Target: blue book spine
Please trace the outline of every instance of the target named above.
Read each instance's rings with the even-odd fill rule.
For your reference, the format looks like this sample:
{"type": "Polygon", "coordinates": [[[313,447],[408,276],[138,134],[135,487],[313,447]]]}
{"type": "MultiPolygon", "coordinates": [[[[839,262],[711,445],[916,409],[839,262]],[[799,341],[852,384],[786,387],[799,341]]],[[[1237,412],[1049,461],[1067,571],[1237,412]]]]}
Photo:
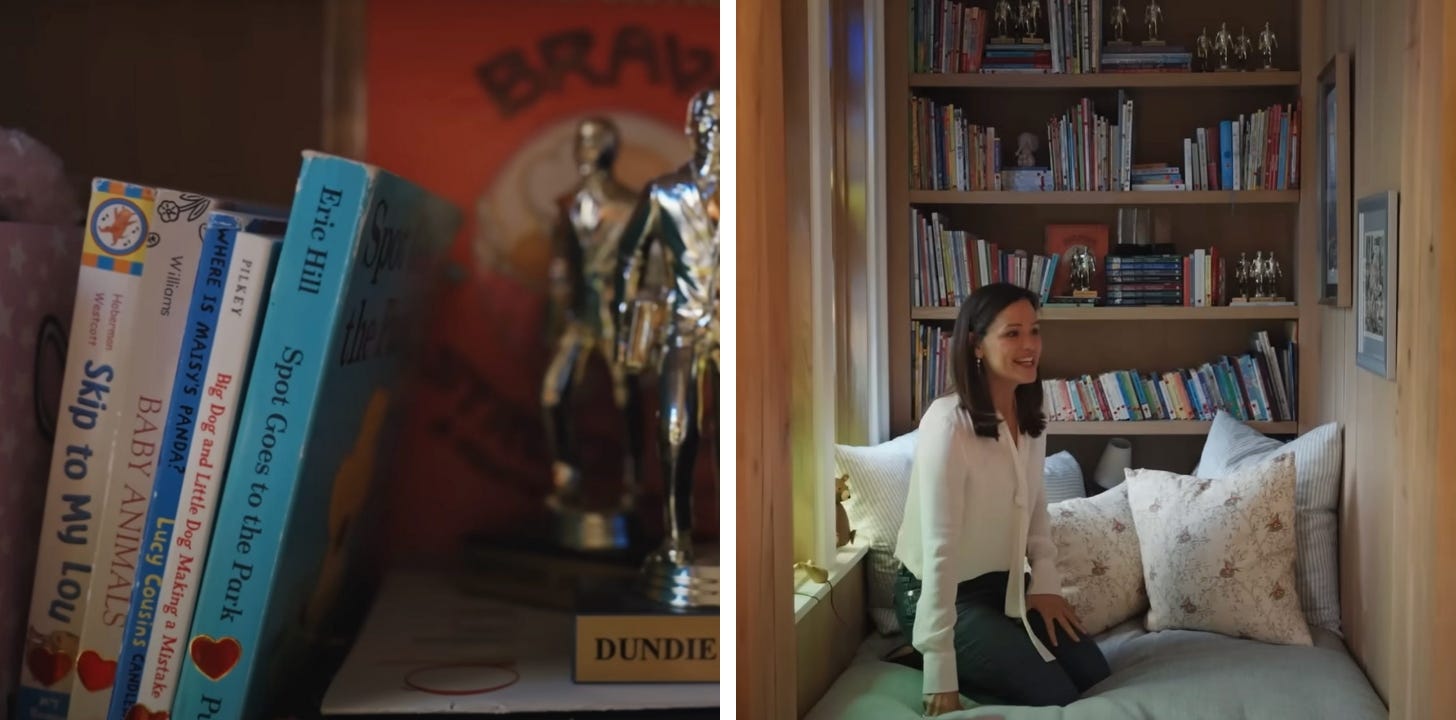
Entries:
{"type": "Polygon", "coordinates": [[[225,485],[215,519],[214,534],[194,614],[191,640],[172,712],[174,718],[240,718],[246,715],[249,691],[260,668],[269,595],[275,583],[282,537],[292,512],[304,448],[314,418],[347,275],[352,267],[352,252],[373,182],[364,166],[335,158],[309,155],[305,158],[272,286],[267,313],[257,346],[253,377],[246,390],[225,485]]]}
{"type": "Polygon", "coordinates": [[[136,701],[143,681],[142,672],[155,624],[160,621],[158,597],[167,561],[206,368],[208,364],[224,291],[224,280],[238,226],[225,215],[213,215],[204,231],[205,237],[190,304],[185,333],[178,360],[163,448],[164,455],[158,462],[133,584],[131,603],[118,656],[115,681],[107,718],[121,720],[136,701]]]}
{"type": "Polygon", "coordinates": [[[1220,161],[1221,189],[1230,190],[1234,188],[1233,177],[1233,162],[1234,158],[1233,137],[1233,121],[1225,120],[1220,122],[1220,161]]]}

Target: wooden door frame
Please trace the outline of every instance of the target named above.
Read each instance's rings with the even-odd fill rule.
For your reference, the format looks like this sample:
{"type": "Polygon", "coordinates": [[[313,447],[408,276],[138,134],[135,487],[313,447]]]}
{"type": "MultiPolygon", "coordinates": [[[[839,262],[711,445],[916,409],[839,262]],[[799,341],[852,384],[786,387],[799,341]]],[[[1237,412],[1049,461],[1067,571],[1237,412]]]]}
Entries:
{"type": "Polygon", "coordinates": [[[736,404],[737,483],[736,648],[737,716],[742,719],[791,718],[795,715],[795,639],[792,609],[793,592],[789,428],[789,335],[785,309],[789,291],[785,165],[782,0],[741,0],[736,4],[737,70],[734,144],[737,178],[733,189],[736,236],[726,242],[736,246],[735,327],[736,404]]]}

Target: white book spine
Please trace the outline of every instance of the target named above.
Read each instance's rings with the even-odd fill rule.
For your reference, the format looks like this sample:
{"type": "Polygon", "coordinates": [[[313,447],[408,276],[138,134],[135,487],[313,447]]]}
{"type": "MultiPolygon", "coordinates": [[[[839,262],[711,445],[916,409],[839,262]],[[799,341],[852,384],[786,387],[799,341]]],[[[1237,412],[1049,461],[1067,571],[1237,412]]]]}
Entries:
{"type": "MultiPolygon", "coordinates": [[[[79,647],[89,666],[99,660],[104,668],[116,661],[128,615],[154,472],[169,407],[177,357],[182,340],[201,243],[200,231],[213,199],[159,188],[156,194],[156,211],[148,218],[156,241],[147,250],[150,263],[141,279],[139,313],[130,365],[133,374],[126,396],[119,396],[118,405],[127,418],[120,430],[111,463],[105,505],[101,508],[98,538],[98,581],[91,587],[82,622],[79,647]]],[[[105,683],[87,677],[74,689],[69,716],[79,718],[102,718],[107,714],[115,673],[106,673],[105,683]]]]}
{"type": "Polygon", "coordinates": [[[16,705],[16,718],[65,717],[76,688],[112,683],[104,658],[80,654],[80,639],[93,584],[108,582],[97,560],[101,557],[100,514],[106,505],[110,462],[118,438],[126,435],[128,422],[128,382],[132,373],[131,352],[137,323],[142,314],[141,290],[148,257],[149,220],[155,201],[155,190],[98,178],[93,182],[78,276],[70,337],[62,383],[29,614],[23,666],[16,705]]]}
{"type": "Polygon", "coordinates": [[[180,676],[198,590],[208,552],[217,502],[223,485],[239,402],[251,367],[258,324],[266,303],[279,237],[240,231],[237,235],[223,293],[213,345],[205,374],[204,396],[199,400],[196,428],[185,471],[183,493],[179,500],[172,543],[158,598],[159,620],[144,663],[139,702],[156,711],[171,709],[180,676]]]}

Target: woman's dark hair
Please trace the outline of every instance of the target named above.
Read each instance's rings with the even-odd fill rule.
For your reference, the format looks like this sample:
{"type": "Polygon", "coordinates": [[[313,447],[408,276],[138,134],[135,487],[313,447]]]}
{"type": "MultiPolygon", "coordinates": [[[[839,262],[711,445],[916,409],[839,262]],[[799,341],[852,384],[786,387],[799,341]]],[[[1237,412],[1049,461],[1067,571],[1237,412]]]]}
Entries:
{"type": "MultiPolygon", "coordinates": [[[[985,337],[996,318],[1008,307],[1023,300],[1029,302],[1035,310],[1039,306],[1038,297],[1028,290],[1012,284],[1003,282],[985,285],[973,292],[961,305],[954,328],[951,351],[952,392],[957,396],[959,407],[969,412],[976,435],[991,438],[999,437],[999,417],[992,401],[986,374],[976,361],[975,344],[985,337]]],[[[1043,390],[1038,372],[1038,381],[1018,386],[1014,392],[1018,427],[1033,438],[1041,435],[1047,423],[1043,412],[1043,390]]]]}

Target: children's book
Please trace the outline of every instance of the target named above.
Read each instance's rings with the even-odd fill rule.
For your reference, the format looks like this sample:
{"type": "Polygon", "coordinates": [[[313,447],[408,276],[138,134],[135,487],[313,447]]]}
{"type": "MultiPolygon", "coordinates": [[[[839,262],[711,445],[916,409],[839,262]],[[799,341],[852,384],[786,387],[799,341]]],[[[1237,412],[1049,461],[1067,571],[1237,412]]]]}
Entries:
{"type": "Polygon", "coordinates": [[[0,416],[6,419],[0,423],[0,705],[11,707],[19,673],[27,609],[30,598],[50,457],[56,432],[57,412],[75,299],[76,280],[83,237],[81,227],[0,221],[0,416]]]}
{"type": "Polygon", "coordinates": [[[38,548],[16,714],[21,720],[66,718],[78,676],[105,676],[104,659],[79,652],[82,622],[93,582],[106,582],[105,569],[100,567],[99,514],[105,505],[110,460],[118,439],[127,433],[127,382],[136,369],[130,366],[136,325],[143,312],[140,302],[141,286],[147,263],[155,189],[98,178],[92,184],[70,326],[71,330],[56,419],[56,430],[38,548]]]}
{"type": "Polygon", "coordinates": [[[157,187],[155,204],[148,220],[147,252],[152,261],[141,279],[140,303],[130,364],[132,377],[126,394],[114,400],[125,419],[107,466],[93,466],[107,486],[105,503],[97,508],[97,578],[82,609],[78,682],[72,694],[70,718],[102,718],[106,714],[116,674],[115,667],[130,604],[147,508],[175,369],[206,213],[216,201],[209,197],[157,187]]]}
{"type": "Polygon", "coordinates": [[[208,221],[188,319],[187,345],[176,363],[176,406],[195,406],[190,433],[177,429],[191,441],[184,453],[176,442],[166,452],[148,513],[150,538],[135,602],[141,603],[129,624],[131,642],[123,653],[125,694],[119,691],[110,716],[119,719],[169,712],[180,674],[196,596],[211,535],[213,517],[229,453],[239,391],[246,384],[260,309],[266,296],[283,223],[276,219],[217,211],[208,221]],[[159,552],[153,544],[167,532],[171,536],[159,552]],[[150,622],[142,614],[150,609],[154,613],[150,622]],[[133,714],[133,703],[147,712],[133,714]]]}
{"type": "Polygon", "coordinates": [[[227,305],[239,286],[231,273],[245,262],[267,266],[271,261],[276,238],[238,233],[241,228],[262,232],[281,232],[280,220],[228,212],[212,212],[200,229],[204,238],[197,253],[189,295],[174,309],[185,318],[178,347],[167,362],[174,378],[154,466],[154,479],[141,528],[142,541],[114,673],[115,686],[107,710],[92,717],[124,718],[138,699],[152,700],[151,711],[166,711],[154,697],[175,684],[167,680],[181,664],[188,620],[179,611],[184,599],[175,584],[180,574],[193,584],[202,571],[206,540],[199,528],[202,518],[181,511],[197,504],[207,505],[214,473],[198,466],[213,457],[215,431],[210,445],[196,439],[205,432],[212,398],[208,396],[213,362],[235,366],[236,358],[220,358],[219,354],[237,356],[239,346],[251,346],[251,335],[237,337],[238,326],[228,320],[227,305]]]}
{"type": "Polygon", "coordinates": [[[414,337],[420,301],[459,222],[458,210],[419,186],[377,167],[315,152],[305,153],[258,343],[252,379],[246,389],[193,624],[172,717],[257,718],[263,711],[271,693],[306,653],[318,627],[332,611],[361,524],[359,514],[371,492],[380,448],[389,444],[388,420],[401,359],[414,337]]]}

